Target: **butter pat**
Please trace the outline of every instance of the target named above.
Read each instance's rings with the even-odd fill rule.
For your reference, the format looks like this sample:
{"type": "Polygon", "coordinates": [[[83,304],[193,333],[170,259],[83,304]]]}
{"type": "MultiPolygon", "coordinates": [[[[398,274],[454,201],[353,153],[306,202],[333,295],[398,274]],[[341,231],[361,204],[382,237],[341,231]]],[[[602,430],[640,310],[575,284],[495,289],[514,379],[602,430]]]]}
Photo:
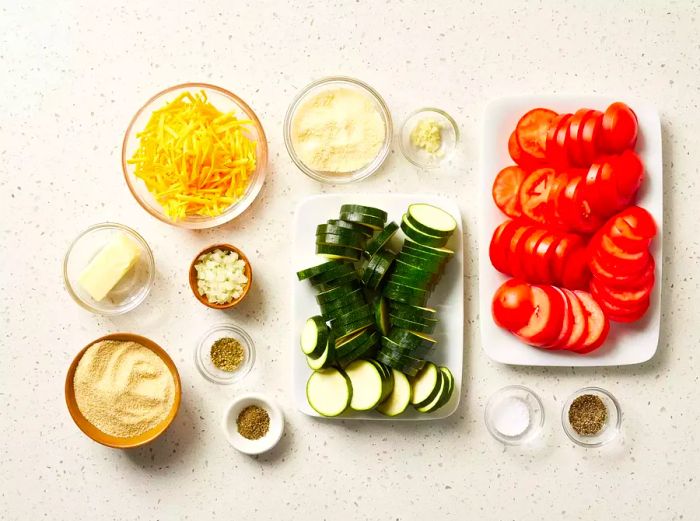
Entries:
{"type": "Polygon", "coordinates": [[[78,279],[78,283],[95,301],[101,301],[119,282],[136,263],[140,255],[140,251],[137,245],[124,233],[117,233],[98,253],[81,273],[78,279]]]}

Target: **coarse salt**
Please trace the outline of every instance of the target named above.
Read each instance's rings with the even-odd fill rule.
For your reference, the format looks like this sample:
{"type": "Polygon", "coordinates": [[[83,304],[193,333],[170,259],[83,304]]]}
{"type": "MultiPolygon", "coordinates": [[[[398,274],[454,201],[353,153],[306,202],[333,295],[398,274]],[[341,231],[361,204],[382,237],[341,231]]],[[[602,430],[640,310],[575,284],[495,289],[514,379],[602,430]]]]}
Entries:
{"type": "Polygon", "coordinates": [[[495,429],[503,435],[509,437],[513,437],[521,435],[530,426],[530,414],[528,405],[522,399],[514,397],[506,397],[494,406],[493,419],[493,425],[495,429]]]}

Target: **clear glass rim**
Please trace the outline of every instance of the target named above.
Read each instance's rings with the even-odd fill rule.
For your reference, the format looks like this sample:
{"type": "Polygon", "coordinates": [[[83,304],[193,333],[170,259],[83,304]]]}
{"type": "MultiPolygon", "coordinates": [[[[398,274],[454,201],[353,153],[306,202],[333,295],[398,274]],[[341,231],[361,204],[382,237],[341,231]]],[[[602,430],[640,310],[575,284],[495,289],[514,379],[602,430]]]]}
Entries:
{"type": "Polygon", "coordinates": [[[456,148],[460,138],[459,130],[456,122],[452,116],[444,110],[434,107],[423,107],[411,112],[404,121],[401,128],[401,139],[399,139],[399,145],[402,153],[406,160],[415,166],[423,169],[430,170],[439,168],[441,164],[452,156],[456,148]],[[406,149],[403,142],[403,134],[409,121],[414,117],[423,112],[433,112],[441,115],[449,122],[453,130],[455,137],[455,144],[448,154],[442,158],[438,162],[429,164],[414,160],[406,149]]]}
{"type": "Polygon", "coordinates": [[[497,390],[489,397],[484,413],[484,421],[489,432],[493,438],[502,443],[513,446],[521,445],[535,438],[543,428],[545,420],[545,413],[543,404],[539,396],[531,389],[522,385],[508,385],[497,390]],[[489,414],[495,402],[496,398],[504,394],[509,391],[520,391],[524,392],[533,398],[540,412],[540,421],[536,424],[531,424],[530,431],[527,436],[521,437],[506,437],[494,429],[490,420],[489,414]]]}
{"type": "Polygon", "coordinates": [[[146,298],[150,292],[155,280],[155,263],[153,254],[151,248],[142,236],[133,229],[123,224],[112,222],[105,222],[92,225],[81,232],[71,243],[64,257],[63,270],[64,285],[68,293],[75,302],[85,309],[95,314],[106,316],[115,316],[127,313],[140,305],[146,298]],[[137,298],[126,306],[117,308],[113,310],[103,310],[95,307],[82,300],[74,290],[68,274],[68,263],[72,252],[77,243],[88,234],[94,231],[103,229],[115,229],[123,231],[132,236],[147,253],[147,260],[149,271],[148,279],[143,289],[137,298]]]}
{"type": "Polygon", "coordinates": [[[578,445],[587,448],[598,448],[610,442],[617,437],[621,427],[622,413],[620,405],[616,398],[608,391],[602,388],[594,386],[587,386],[579,389],[567,397],[562,407],[561,419],[563,430],[569,439],[578,445]],[[570,432],[570,425],[568,419],[568,409],[575,398],[588,393],[598,393],[607,397],[611,402],[615,408],[617,419],[613,427],[612,423],[605,428],[607,429],[614,428],[614,434],[606,439],[594,442],[588,443],[577,438],[570,432]]]}
{"type": "Polygon", "coordinates": [[[191,229],[204,229],[219,226],[232,220],[245,211],[252,203],[261,191],[267,173],[268,151],[267,138],[261,123],[256,114],[248,104],[235,94],[221,87],[207,83],[193,82],[188,82],[169,87],[152,96],[142,105],[131,119],[123,138],[121,155],[122,171],[128,187],[132,195],[139,205],[152,216],[165,223],[177,227],[191,229]],[[194,88],[214,91],[228,98],[240,107],[249,119],[253,122],[253,126],[259,135],[257,165],[245,194],[240,200],[230,206],[221,214],[215,217],[192,217],[177,221],[172,221],[160,212],[154,210],[142,200],[133,184],[126,155],[127,146],[134,131],[134,127],[140,116],[158,100],[174,91],[181,89],[196,89],[194,88]]]}
{"type": "Polygon", "coordinates": [[[194,355],[195,359],[195,365],[202,376],[207,380],[213,383],[223,385],[229,385],[240,381],[248,375],[254,366],[256,355],[254,343],[249,334],[242,328],[234,324],[224,323],[220,323],[208,329],[201,337],[196,346],[194,355]],[[244,339],[247,357],[242,367],[234,372],[231,372],[231,376],[227,378],[218,377],[212,374],[204,367],[200,358],[200,354],[205,347],[205,341],[213,334],[226,331],[232,332],[244,339]]]}
{"type": "Polygon", "coordinates": [[[387,104],[378,92],[368,84],[358,79],[346,76],[327,76],[314,81],[302,88],[289,105],[284,119],[283,130],[285,146],[291,159],[300,170],[309,177],[320,182],[330,184],[348,184],[362,180],[373,174],[382,166],[389,154],[393,137],[393,122],[387,104]],[[380,108],[386,126],[385,140],[378,154],[370,164],[352,173],[346,179],[335,179],[308,167],[300,160],[294,149],[291,139],[291,125],[293,117],[300,103],[304,100],[311,90],[334,82],[351,84],[364,90],[371,96],[380,108]]]}

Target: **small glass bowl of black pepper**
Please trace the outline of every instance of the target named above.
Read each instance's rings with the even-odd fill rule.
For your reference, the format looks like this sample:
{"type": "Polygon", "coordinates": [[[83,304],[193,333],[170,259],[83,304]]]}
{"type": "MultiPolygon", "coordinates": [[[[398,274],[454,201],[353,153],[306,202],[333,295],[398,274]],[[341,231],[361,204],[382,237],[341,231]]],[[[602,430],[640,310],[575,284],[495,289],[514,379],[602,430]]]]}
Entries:
{"type": "Polygon", "coordinates": [[[195,364],[201,375],[211,382],[224,385],[232,384],[241,380],[251,371],[255,360],[255,350],[252,338],[241,328],[232,324],[219,324],[208,330],[202,337],[195,350],[195,364]]]}
{"type": "Polygon", "coordinates": [[[600,447],[612,441],[619,435],[621,428],[622,413],[619,403],[611,393],[599,387],[586,387],[578,390],[568,397],[563,405],[561,418],[563,428],[567,436],[575,443],[583,447],[590,448],[600,447]]]}

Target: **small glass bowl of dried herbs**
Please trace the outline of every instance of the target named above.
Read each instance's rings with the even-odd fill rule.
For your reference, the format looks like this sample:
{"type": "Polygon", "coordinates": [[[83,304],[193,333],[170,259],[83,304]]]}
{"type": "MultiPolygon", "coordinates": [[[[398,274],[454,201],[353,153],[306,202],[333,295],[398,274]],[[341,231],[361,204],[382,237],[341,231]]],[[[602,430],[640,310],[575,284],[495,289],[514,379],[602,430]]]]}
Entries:
{"type": "Polygon", "coordinates": [[[562,424],[565,432],[572,441],[581,446],[589,448],[596,448],[608,443],[617,437],[620,431],[622,415],[619,404],[612,394],[602,388],[594,387],[587,387],[578,390],[566,399],[562,411],[562,424]]]}
{"type": "Polygon", "coordinates": [[[219,384],[230,384],[239,381],[249,373],[255,361],[255,349],[251,337],[240,327],[230,324],[219,324],[206,332],[198,344],[195,351],[195,362],[199,371],[207,380],[219,384]]]}
{"type": "Polygon", "coordinates": [[[259,454],[273,448],[281,438],[284,430],[284,417],[280,408],[271,400],[258,393],[251,393],[238,396],[225,410],[223,420],[223,428],[228,441],[235,448],[244,453],[252,455],[259,454]]]}

